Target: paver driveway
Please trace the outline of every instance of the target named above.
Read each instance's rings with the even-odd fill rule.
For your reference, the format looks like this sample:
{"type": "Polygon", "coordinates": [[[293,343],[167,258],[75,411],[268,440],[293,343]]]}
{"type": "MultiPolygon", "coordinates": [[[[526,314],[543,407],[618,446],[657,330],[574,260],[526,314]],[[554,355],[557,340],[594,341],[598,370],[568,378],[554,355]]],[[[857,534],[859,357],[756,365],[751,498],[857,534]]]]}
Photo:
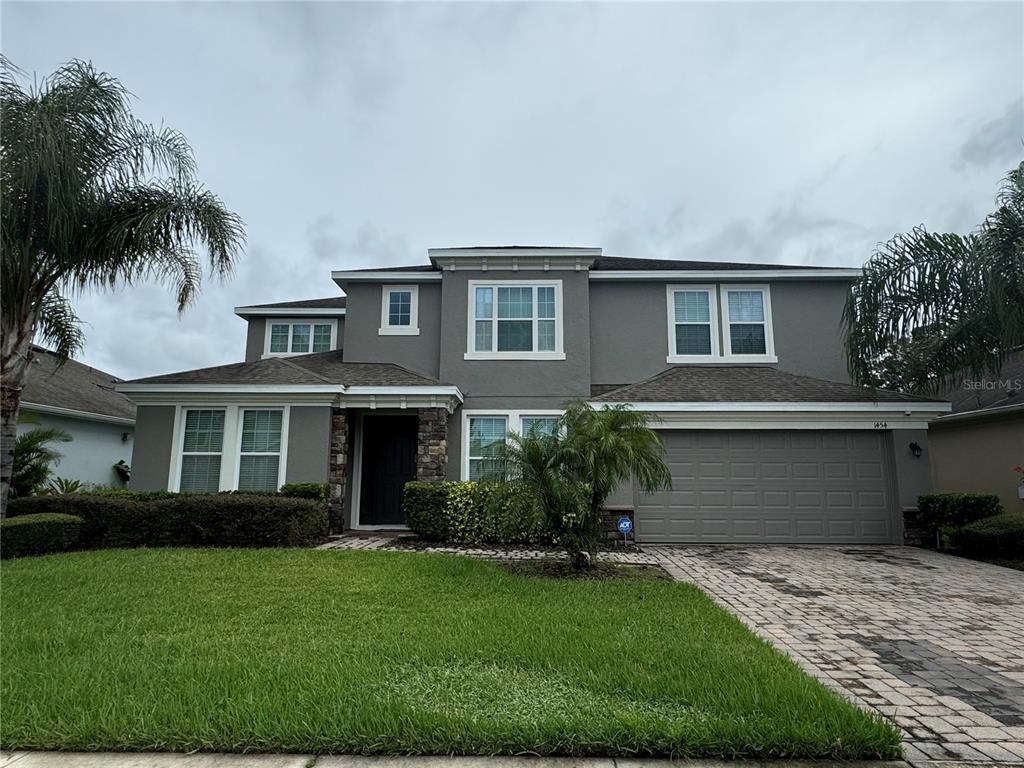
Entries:
{"type": "Polygon", "coordinates": [[[908,759],[917,764],[928,760],[1024,763],[1024,573],[926,551],[901,547],[643,546],[643,551],[659,562],[677,579],[693,582],[826,684],[894,719],[904,729],[908,759]]]}

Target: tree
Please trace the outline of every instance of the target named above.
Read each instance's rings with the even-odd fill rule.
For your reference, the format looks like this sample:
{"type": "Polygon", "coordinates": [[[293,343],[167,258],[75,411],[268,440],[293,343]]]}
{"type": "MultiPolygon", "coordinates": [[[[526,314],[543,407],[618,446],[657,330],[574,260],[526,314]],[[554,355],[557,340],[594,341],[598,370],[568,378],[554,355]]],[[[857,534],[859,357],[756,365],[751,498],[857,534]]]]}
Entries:
{"type": "Polygon", "coordinates": [[[25,432],[17,438],[14,445],[12,475],[10,493],[12,497],[28,496],[41,490],[52,476],[53,465],[59,463],[64,456],[50,445],[55,442],[68,442],[72,440],[71,436],[59,429],[39,427],[25,432]]]}
{"type": "Polygon", "coordinates": [[[660,437],[649,425],[650,417],[623,405],[594,408],[583,401],[568,403],[555,434],[511,435],[504,455],[506,480],[523,483],[532,488],[544,509],[551,526],[575,565],[580,568],[592,563],[601,536],[601,509],[617,487],[633,477],[641,490],[649,494],[671,486],[671,475],[664,461],[664,446],[660,437]]]}
{"type": "Polygon", "coordinates": [[[132,117],[129,94],[117,80],[82,61],[72,61],[38,84],[21,87],[19,70],[0,56],[0,287],[4,299],[0,311],[0,454],[0,517],[6,512],[20,399],[31,357],[31,345],[36,335],[65,359],[81,347],[84,339],[68,297],[69,292],[91,288],[112,289],[152,278],[175,291],[179,311],[183,311],[200,289],[203,269],[195,247],[205,246],[211,271],[220,277],[229,274],[245,240],[242,220],[196,180],[196,161],[184,136],[168,128],[157,129],[132,117]]]}
{"type": "Polygon", "coordinates": [[[932,392],[965,372],[977,377],[998,371],[1007,355],[1024,345],[1024,162],[1006,176],[997,195],[997,210],[988,216],[976,231],[967,235],[931,233],[922,226],[907,234],[899,234],[875,252],[851,290],[844,313],[846,353],[851,374],[860,383],[875,387],[909,389],[922,394],[932,392]]]}

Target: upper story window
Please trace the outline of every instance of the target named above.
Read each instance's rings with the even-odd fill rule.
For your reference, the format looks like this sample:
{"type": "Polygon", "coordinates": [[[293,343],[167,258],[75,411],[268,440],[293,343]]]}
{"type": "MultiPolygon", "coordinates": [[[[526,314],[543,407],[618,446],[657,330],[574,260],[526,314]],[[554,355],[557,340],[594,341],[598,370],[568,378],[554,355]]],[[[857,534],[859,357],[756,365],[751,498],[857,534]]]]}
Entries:
{"type": "Polygon", "coordinates": [[[493,282],[469,281],[469,310],[467,359],[564,359],[563,340],[562,281],[497,281],[493,282]]]}
{"type": "Polygon", "coordinates": [[[336,347],[337,321],[285,320],[267,320],[268,330],[264,356],[280,356],[330,351],[336,347]]]}
{"type": "Polygon", "coordinates": [[[724,284],[720,286],[708,285],[670,285],[667,289],[668,335],[668,363],[746,362],[775,362],[770,306],[770,294],[768,285],[734,285],[724,284]]]}
{"type": "Polygon", "coordinates": [[[382,295],[381,324],[379,330],[379,335],[418,335],[418,286],[383,286],[382,295]]]}
{"type": "Polygon", "coordinates": [[[723,285],[721,289],[722,299],[723,333],[725,357],[734,360],[756,362],[775,358],[771,320],[769,290],[767,286],[741,285],[723,285]]]}
{"type": "Polygon", "coordinates": [[[669,362],[706,362],[718,359],[717,297],[715,287],[706,285],[668,286],[669,344],[669,362]]]}

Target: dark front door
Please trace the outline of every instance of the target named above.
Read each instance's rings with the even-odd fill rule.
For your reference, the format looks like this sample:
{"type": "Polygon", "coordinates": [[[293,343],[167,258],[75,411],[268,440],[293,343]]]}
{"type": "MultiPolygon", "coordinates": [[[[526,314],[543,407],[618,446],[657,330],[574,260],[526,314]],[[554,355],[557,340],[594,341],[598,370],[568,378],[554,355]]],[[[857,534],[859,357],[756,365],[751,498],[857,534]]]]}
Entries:
{"type": "Polygon", "coordinates": [[[405,524],[402,508],[402,501],[405,483],[415,479],[415,464],[418,420],[416,416],[365,416],[362,423],[362,469],[359,520],[360,525],[401,526],[405,524]]]}

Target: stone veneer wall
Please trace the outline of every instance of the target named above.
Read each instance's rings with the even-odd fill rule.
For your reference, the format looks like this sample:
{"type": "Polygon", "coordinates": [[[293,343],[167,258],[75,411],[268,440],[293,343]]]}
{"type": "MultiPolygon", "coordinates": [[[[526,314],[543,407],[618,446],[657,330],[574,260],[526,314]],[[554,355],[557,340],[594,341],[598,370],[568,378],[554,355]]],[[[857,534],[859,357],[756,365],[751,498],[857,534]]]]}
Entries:
{"type": "Polygon", "coordinates": [[[329,494],[328,508],[330,532],[340,533],[344,527],[344,503],[347,485],[347,470],[349,435],[349,421],[346,409],[340,408],[332,408],[331,415],[330,447],[328,472],[329,494]]]}
{"type": "Polygon", "coordinates": [[[420,481],[445,480],[448,454],[447,447],[447,433],[448,413],[445,408],[426,408],[418,410],[418,432],[416,462],[416,479],[420,481]]]}

